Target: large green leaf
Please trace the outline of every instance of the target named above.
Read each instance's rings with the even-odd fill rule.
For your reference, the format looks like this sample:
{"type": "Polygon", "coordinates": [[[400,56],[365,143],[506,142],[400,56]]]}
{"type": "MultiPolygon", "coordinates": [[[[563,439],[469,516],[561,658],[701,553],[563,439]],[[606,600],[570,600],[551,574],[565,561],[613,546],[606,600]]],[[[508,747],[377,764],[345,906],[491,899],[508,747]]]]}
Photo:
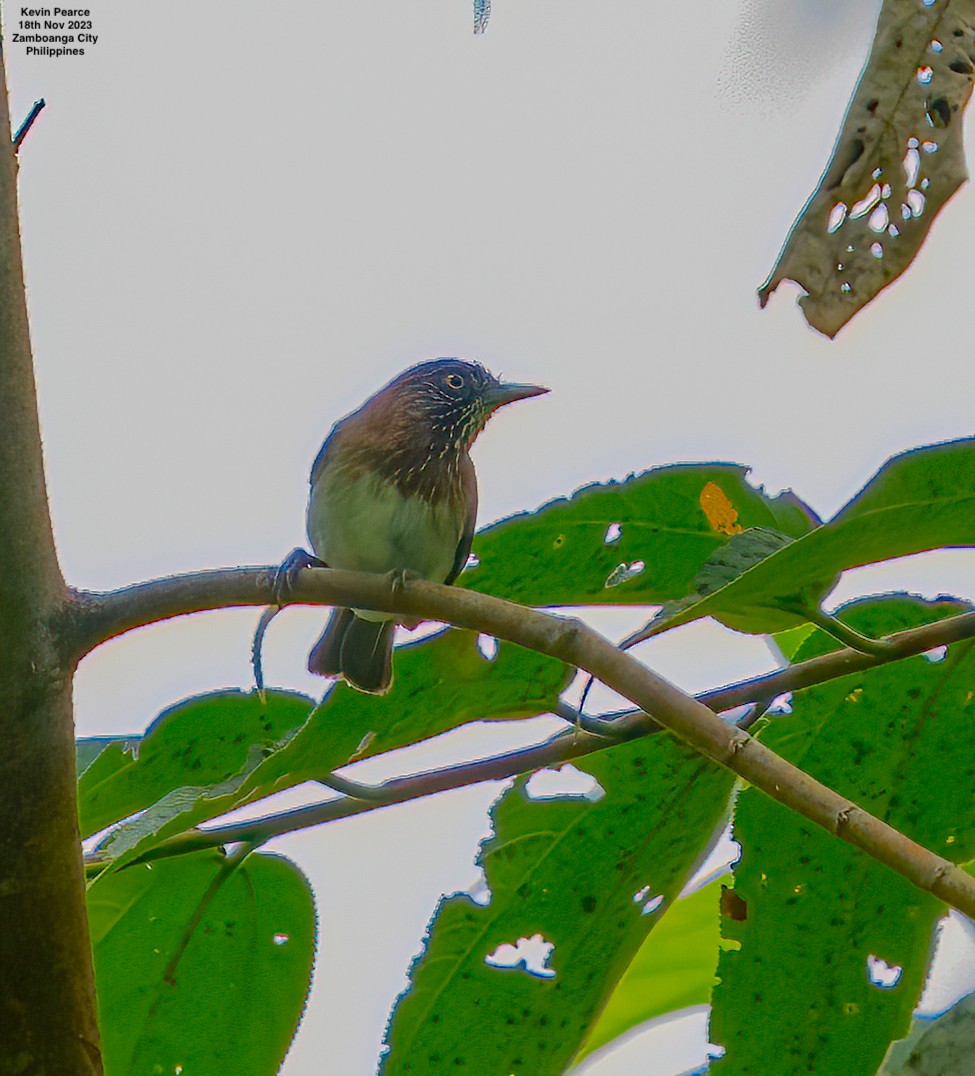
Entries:
{"type": "Polygon", "coordinates": [[[601,604],[656,604],[684,596],[701,565],[729,536],[749,527],[766,527],[797,538],[819,523],[814,513],[790,491],[771,497],[747,483],[748,469],[733,463],[678,464],[651,470],[622,481],[587,486],[569,497],[552,501],[531,513],[519,514],[489,526],[477,534],[472,548],[480,563],[460,576],[459,585],[533,606],[601,604]]]}
{"type": "Polygon", "coordinates": [[[386,1037],[391,1049],[382,1066],[384,1076],[469,1071],[481,1076],[508,1076],[512,1073],[552,1076],[562,1073],[582,1045],[613,988],[649,932],[680,891],[727,814],[733,776],[667,737],[617,746],[579,763],[606,791],[602,799],[529,800],[522,778],[498,801],[493,812],[494,835],[482,845],[480,858],[492,896],[485,907],[460,894],[441,901],[422,953],[411,970],[411,984],[395,1008],[386,1037]],[[545,967],[516,964],[531,938],[536,946],[552,945],[545,967]]]}
{"type": "Polygon", "coordinates": [[[758,633],[779,632],[802,623],[804,618],[792,611],[792,607],[818,597],[843,570],[937,548],[975,546],[975,438],[923,447],[893,457],[831,521],[790,543],[753,566],[730,583],[676,613],[648,633],[653,634],[709,615],[737,630],[758,633]]]}
{"type": "Polygon", "coordinates": [[[85,837],[148,807],[168,795],[182,793],[190,782],[199,790],[233,781],[248,765],[252,770],[268,752],[306,721],[315,703],[307,697],[293,692],[269,691],[263,706],[256,695],[229,689],[194,697],[168,708],[150,725],[142,739],[117,740],[109,744],[81,775],[78,791],[81,833],[85,837]]]}
{"type": "Polygon", "coordinates": [[[398,648],[395,657],[396,678],[393,691],[384,696],[368,696],[339,683],[326,697],[306,725],[282,751],[267,760],[255,778],[266,784],[277,780],[281,787],[322,777],[354,758],[367,758],[435,736],[470,721],[525,718],[552,711],[575,671],[560,661],[502,640],[490,660],[479,650],[477,633],[451,628],[425,640],[398,648]]]}
{"type": "Polygon", "coordinates": [[[720,881],[714,881],[692,893],[675,901],[664,918],[645,941],[617,985],[591,1033],[580,1056],[584,1057],[638,1026],[659,1016],[692,1006],[709,1003],[713,984],[720,937],[719,918],[720,881]]]}
{"type": "Polygon", "coordinates": [[[89,892],[89,910],[106,1076],[148,1076],[153,1073],[185,1073],[200,1076],[226,1076],[231,1073],[266,1076],[277,1073],[292,1040],[307,996],[315,948],[316,924],[311,888],[295,865],[280,857],[255,853],[226,877],[224,857],[217,853],[201,853],[101,876],[89,892]]]}
{"type": "MultiPolygon", "coordinates": [[[[396,650],[394,690],[384,696],[367,695],[337,683],[300,729],[275,749],[251,749],[238,770],[212,768],[206,773],[215,783],[165,788],[166,792],[141,815],[112,833],[102,847],[119,867],[162,840],[247,803],[308,781],[324,778],[354,758],[363,758],[421,741],[472,720],[528,717],[551,711],[574,673],[564,662],[503,642],[491,661],[478,650],[476,633],[452,629],[396,650]]],[[[169,751],[177,764],[186,751],[178,743],[169,751]]],[[[237,696],[242,705],[257,706],[256,696],[237,696]]]]}
{"type": "MultiPolygon", "coordinates": [[[[905,1034],[927,973],[933,930],[945,906],[862,852],[833,837],[752,788],[739,795],[733,830],[743,852],[734,870],[736,917],[722,919],[725,944],[718,965],[719,984],[714,991],[711,1039],[728,1051],[715,1067],[720,1073],[815,1072],[873,1076],[891,1040],[905,1034]],[[871,960],[875,969],[902,969],[895,985],[884,987],[870,981],[871,960]]],[[[775,720],[763,734],[765,744],[825,783],[940,854],[956,860],[968,859],[975,849],[975,643],[955,643],[941,662],[918,657],[865,671],[794,694],[792,716],[775,720]]],[[[844,613],[859,630],[877,636],[958,613],[959,603],[926,603],[901,597],[853,604],[844,613]]],[[[834,647],[818,632],[797,651],[798,661],[834,647]]]]}

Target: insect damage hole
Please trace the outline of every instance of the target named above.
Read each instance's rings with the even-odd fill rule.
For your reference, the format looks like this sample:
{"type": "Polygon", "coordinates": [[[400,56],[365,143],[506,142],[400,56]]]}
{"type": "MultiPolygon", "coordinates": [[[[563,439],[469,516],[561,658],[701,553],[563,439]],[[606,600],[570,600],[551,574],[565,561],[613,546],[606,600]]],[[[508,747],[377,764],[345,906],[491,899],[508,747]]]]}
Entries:
{"type": "Polygon", "coordinates": [[[889,223],[889,216],[887,208],[884,204],[879,204],[873,211],[868,219],[868,227],[875,232],[880,233],[886,230],[889,223]]]}
{"type": "Polygon", "coordinates": [[[908,190],[906,197],[908,204],[914,217],[918,218],[923,214],[926,200],[925,195],[918,190],[908,190]]]}
{"type": "Polygon", "coordinates": [[[545,800],[557,798],[584,799],[590,802],[596,802],[604,797],[605,791],[596,778],[580,770],[571,764],[566,764],[557,769],[544,769],[536,771],[525,785],[525,793],[532,800],[545,800]]]}
{"type": "Polygon", "coordinates": [[[869,954],[866,961],[866,968],[869,981],[875,986],[885,989],[892,989],[898,984],[903,972],[903,967],[899,965],[891,965],[875,955],[869,954]]]}
{"type": "Polygon", "coordinates": [[[603,540],[604,544],[612,544],[616,542],[620,539],[622,532],[622,527],[620,523],[614,522],[609,525],[604,535],[603,540]]]}
{"type": "Polygon", "coordinates": [[[835,233],[842,225],[847,216],[848,208],[847,204],[843,202],[838,202],[831,208],[827,224],[827,233],[835,233]]]}
{"type": "Polygon", "coordinates": [[[604,584],[605,589],[617,586],[641,574],[645,569],[645,563],[642,561],[635,561],[629,564],[622,563],[617,566],[610,574],[604,584]]]}
{"type": "Polygon", "coordinates": [[[647,915],[651,914],[660,908],[664,901],[663,894],[657,894],[647,899],[648,895],[651,891],[651,886],[644,886],[633,895],[632,900],[634,904],[642,904],[640,911],[641,915],[647,915]]]}
{"type": "Polygon", "coordinates": [[[541,934],[536,933],[530,938],[519,937],[515,945],[504,943],[498,946],[494,953],[490,954],[484,958],[486,964],[502,969],[516,969],[521,970],[535,977],[548,979],[556,977],[556,971],[546,965],[555,948],[553,943],[547,942],[541,934]]]}
{"type": "Polygon", "coordinates": [[[849,214],[851,219],[857,219],[869,213],[881,199],[881,186],[875,183],[865,196],[854,204],[851,208],[849,214]]]}
{"type": "Polygon", "coordinates": [[[498,639],[493,636],[482,633],[478,635],[476,642],[477,649],[480,654],[485,660],[490,662],[495,660],[499,647],[498,639]]]}
{"type": "Polygon", "coordinates": [[[905,180],[908,188],[916,188],[920,169],[920,156],[918,150],[918,141],[915,137],[908,140],[908,145],[902,162],[902,166],[905,174],[905,180]]]}
{"type": "Polygon", "coordinates": [[[482,907],[486,907],[490,904],[492,897],[492,892],[483,867],[477,867],[477,877],[467,889],[461,892],[470,899],[472,903],[482,907]]]}

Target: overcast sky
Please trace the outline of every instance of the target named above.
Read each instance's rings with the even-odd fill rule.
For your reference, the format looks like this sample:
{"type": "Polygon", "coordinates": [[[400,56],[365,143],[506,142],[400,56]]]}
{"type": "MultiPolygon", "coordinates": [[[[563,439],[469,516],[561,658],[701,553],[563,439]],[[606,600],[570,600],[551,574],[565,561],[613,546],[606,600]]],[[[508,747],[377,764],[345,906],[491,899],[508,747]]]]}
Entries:
{"type": "MultiPolygon", "coordinates": [[[[406,365],[433,355],[473,355],[501,375],[551,385],[551,395],[505,410],[477,444],[482,523],[600,480],[672,461],[723,459],[746,463],[771,492],[790,485],[825,517],[835,512],[890,454],[921,443],[971,434],[975,377],[969,323],[975,197],[965,186],[935,226],[917,264],[831,343],[806,327],[786,285],[760,313],[754,294],[824,166],[873,29],[877,0],[738,0],[694,17],[687,5],[497,0],[487,34],[474,38],[469,0],[349,0],[327,4],[90,0],[98,41],[83,58],[29,58],[7,46],[14,122],[42,95],[49,103],[21,153],[21,197],[26,266],[50,493],[62,565],[71,583],[96,589],[186,569],[275,561],[303,542],[308,469],[330,425],[406,365]]],[[[358,1076],[372,1072],[386,1016],[440,892],[466,887],[494,788],[481,788],[331,826],[279,843],[314,880],[322,923],[316,991],[285,1074],[313,1076],[327,1047],[332,1071],[358,1076]]],[[[139,731],[176,698],[229,684],[248,686],[252,611],[212,614],[143,631],[98,650],[77,677],[77,717],[81,734],[139,731]]],[[[645,660],[692,690],[771,667],[765,644],[701,624],[644,649],[645,660]]],[[[849,575],[842,596],[894,585],[975,596],[971,554],[956,552],[849,575]]],[[[301,609],[279,618],[268,638],[265,666],[270,682],[320,692],[303,665],[322,614],[301,609]]],[[[694,1060],[635,1041],[643,1072],[668,1076],[694,1060]]],[[[538,733],[463,733],[418,761],[538,733]]],[[[591,1066],[593,1076],[632,1072],[632,1060],[591,1066]]],[[[642,616],[596,618],[613,635],[642,616]]]]}

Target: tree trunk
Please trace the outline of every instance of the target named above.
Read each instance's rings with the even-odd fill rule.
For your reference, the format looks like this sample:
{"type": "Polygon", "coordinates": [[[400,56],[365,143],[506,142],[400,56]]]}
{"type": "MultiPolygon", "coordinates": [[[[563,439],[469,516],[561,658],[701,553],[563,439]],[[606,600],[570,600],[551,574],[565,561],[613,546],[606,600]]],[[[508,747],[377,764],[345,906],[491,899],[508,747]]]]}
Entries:
{"type": "Polygon", "coordinates": [[[16,194],[17,165],[11,142],[5,71],[0,53],[0,1073],[30,1076],[86,1076],[102,1072],[77,820],[71,675],[59,652],[53,627],[67,599],[56,555],[47,502],[23,282],[16,194]]]}

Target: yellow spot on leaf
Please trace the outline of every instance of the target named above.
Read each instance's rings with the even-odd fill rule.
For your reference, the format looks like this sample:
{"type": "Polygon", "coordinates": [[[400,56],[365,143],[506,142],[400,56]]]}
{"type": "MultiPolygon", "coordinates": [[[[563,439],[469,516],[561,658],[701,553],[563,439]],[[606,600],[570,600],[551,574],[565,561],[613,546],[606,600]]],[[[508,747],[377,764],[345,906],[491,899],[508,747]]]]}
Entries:
{"type": "Polygon", "coordinates": [[[724,492],[714,482],[708,482],[701,491],[700,500],[701,507],[712,529],[720,533],[730,536],[742,532],[743,528],[738,522],[738,513],[724,492]]]}
{"type": "Polygon", "coordinates": [[[863,687],[857,687],[846,696],[846,701],[854,703],[858,702],[863,693],[863,687]]]}

